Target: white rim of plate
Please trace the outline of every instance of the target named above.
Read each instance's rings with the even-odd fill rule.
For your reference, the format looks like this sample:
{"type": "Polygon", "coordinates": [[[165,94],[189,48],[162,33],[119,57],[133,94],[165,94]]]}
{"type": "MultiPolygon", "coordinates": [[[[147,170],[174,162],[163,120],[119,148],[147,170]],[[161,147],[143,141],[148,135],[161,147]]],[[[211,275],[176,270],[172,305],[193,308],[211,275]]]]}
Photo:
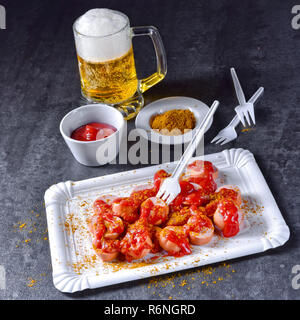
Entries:
{"type": "MultiPolygon", "coordinates": [[[[194,133],[199,126],[209,108],[206,104],[201,101],[194,98],[182,96],[173,96],[171,97],[163,98],[150,103],[143,108],[142,109],[137,116],[135,121],[135,125],[137,129],[141,129],[141,135],[146,139],[151,141],[155,143],[166,144],[171,144],[173,145],[186,143],[190,141],[194,133]],[[196,125],[192,132],[189,132],[182,135],[175,136],[171,136],[163,135],[154,131],[150,126],[150,119],[156,114],[162,113],[173,109],[188,109],[193,112],[196,118],[196,125]]],[[[213,120],[212,118],[205,131],[206,132],[211,126],[213,120]]]]}

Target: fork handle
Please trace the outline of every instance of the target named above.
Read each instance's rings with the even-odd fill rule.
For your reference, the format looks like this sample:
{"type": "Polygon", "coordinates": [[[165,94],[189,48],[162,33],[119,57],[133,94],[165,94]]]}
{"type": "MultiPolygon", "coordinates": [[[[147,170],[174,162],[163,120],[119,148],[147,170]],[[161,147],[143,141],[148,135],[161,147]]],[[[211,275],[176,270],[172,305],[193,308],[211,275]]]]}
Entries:
{"type": "Polygon", "coordinates": [[[237,114],[236,114],[229,124],[228,123],[228,127],[230,126],[235,128],[240,122],[240,120],[237,114]]]}
{"type": "Polygon", "coordinates": [[[260,87],[253,95],[249,100],[248,103],[253,103],[253,104],[258,100],[264,91],[264,88],[262,87],[260,87]]]}
{"type": "Polygon", "coordinates": [[[209,122],[210,121],[219,105],[219,101],[215,100],[206,115],[189,144],[187,148],[179,161],[175,169],[172,174],[172,178],[178,179],[185,168],[188,162],[191,158],[194,152],[202,138],[205,132],[205,130],[209,122]]]}
{"type": "Polygon", "coordinates": [[[237,97],[240,106],[246,104],[246,101],[245,96],[242,89],[238,78],[236,72],[234,68],[231,68],[231,73],[235,89],[237,97]]]}

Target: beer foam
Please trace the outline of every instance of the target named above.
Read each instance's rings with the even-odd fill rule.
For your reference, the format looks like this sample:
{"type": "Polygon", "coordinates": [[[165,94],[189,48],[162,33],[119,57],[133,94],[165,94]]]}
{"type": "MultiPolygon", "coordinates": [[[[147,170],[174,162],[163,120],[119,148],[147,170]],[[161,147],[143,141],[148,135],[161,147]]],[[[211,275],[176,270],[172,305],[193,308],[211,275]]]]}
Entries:
{"type": "Polygon", "coordinates": [[[126,26],[127,20],[124,16],[118,14],[111,10],[107,9],[92,9],[88,11],[78,19],[76,26],[76,30],[81,33],[88,36],[104,36],[112,34],[119,31],[126,26]]]}
{"type": "Polygon", "coordinates": [[[131,46],[130,30],[129,25],[126,27],[128,21],[126,17],[115,11],[108,9],[92,9],[88,11],[77,20],[74,26],[75,31],[74,31],[76,47],[78,55],[85,60],[92,62],[102,62],[119,58],[128,52],[131,46]]]}

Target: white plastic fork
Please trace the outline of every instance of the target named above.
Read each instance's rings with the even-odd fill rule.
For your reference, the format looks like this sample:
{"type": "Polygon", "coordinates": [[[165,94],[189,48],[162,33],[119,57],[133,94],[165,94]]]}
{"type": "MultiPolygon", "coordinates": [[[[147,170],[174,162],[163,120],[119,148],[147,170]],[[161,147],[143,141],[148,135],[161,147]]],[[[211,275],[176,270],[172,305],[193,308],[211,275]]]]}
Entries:
{"type": "Polygon", "coordinates": [[[247,102],[246,103],[245,97],[235,70],[234,68],[231,68],[231,73],[236,93],[239,104],[235,109],[236,112],[238,116],[244,127],[246,126],[245,119],[247,120],[249,126],[251,125],[250,120],[251,117],[252,122],[255,124],[255,119],[254,108],[253,103],[247,102]],[[250,114],[250,118],[249,117],[250,114]]]}
{"type": "MultiPolygon", "coordinates": [[[[216,136],[211,142],[212,143],[220,144],[223,145],[237,138],[237,134],[235,128],[238,124],[239,124],[240,120],[237,114],[235,116],[227,126],[219,132],[216,136]]],[[[254,104],[263,93],[265,88],[261,87],[260,87],[249,100],[248,103],[252,103],[254,106],[254,104]]]]}
{"type": "Polygon", "coordinates": [[[181,189],[179,182],[179,177],[180,177],[188,162],[192,156],[203,136],[206,128],[214,114],[219,105],[219,101],[215,100],[212,105],[208,112],[204,118],[196,132],[182,156],[177,165],[171,176],[165,179],[160,187],[156,197],[160,198],[164,201],[169,205],[176,197],[180,193],[181,189]]]}

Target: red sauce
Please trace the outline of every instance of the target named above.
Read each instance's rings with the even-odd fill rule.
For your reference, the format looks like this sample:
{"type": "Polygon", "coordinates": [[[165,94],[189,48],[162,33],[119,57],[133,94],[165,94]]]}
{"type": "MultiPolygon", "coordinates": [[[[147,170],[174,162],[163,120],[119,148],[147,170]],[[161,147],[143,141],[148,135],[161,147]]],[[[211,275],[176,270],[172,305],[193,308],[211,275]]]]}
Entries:
{"type": "Polygon", "coordinates": [[[186,181],[180,181],[179,184],[180,184],[181,192],[182,195],[187,195],[195,191],[195,189],[194,185],[186,181]]]}
{"type": "Polygon", "coordinates": [[[184,203],[190,205],[194,205],[201,206],[206,204],[208,200],[208,198],[207,194],[204,193],[202,189],[199,190],[194,192],[190,194],[185,197],[184,203]]]}
{"type": "Polygon", "coordinates": [[[195,189],[194,185],[186,181],[183,181],[183,180],[179,182],[181,190],[180,195],[179,193],[175,199],[174,199],[170,205],[171,211],[180,211],[181,207],[185,200],[187,196],[195,191],[195,189]]]}
{"type": "Polygon", "coordinates": [[[170,208],[170,212],[173,212],[180,211],[182,208],[183,201],[185,200],[185,196],[181,194],[179,194],[171,203],[169,206],[170,208]]]}
{"type": "Polygon", "coordinates": [[[141,224],[139,221],[129,227],[124,237],[120,243],[121,253],[125,255],[126,260],[130,262],[134,259],[139,258],[144,250],[151,250],[152,244],[150,234],[148,229],[142,222],[141,224]]]}
{"type": "Polygon", "coordinates": [[[116,205],[120,208],[114,211],[114,215],[115,214],[119,216],[125,221],[129,223],[133,223],[134,222],[139,218],[138,207],[133,200],[129,197],[119,197],[121,198],[116,198],[113,202],[113,206],[116,205]]]}
{"type": "Polygon", "coordinates": [[[170,174],[169,174],[164,170],[162,169],[158,171],[154,174],[154,188],[157,192],[159,190],[160,186],[164,179],[170,176],[170,174]]]}
{"type": "Polygon", "coordinates": [[[116,198],[107,202],[103,196],[93,202],[94,213],[89,224],[89,228],[94,237],[92,246],[103,253],[119,253],[118,259],[130,261],[145,257],[150,252],[157,253],[163,250],[160,244],[165,245],[168,252],[166,256],[172,255],[176,257],[191,254],[192,250],[190,243],[191,232],[197,233],[206,232],[206,229],[214,230],[213,216],[218,208],[223,218],[224,227],[221,231],[224,237],[231,237],[239,233],[239,211],[240,193],[229,188],[223,188],[216,193],[217,185],[214,181],[217,171],[211,163],[198,161],[190,166],[191,174],[182,178],[180,182],[181,192],[173,201],[169,207],[155,198],[161,184],[170,174],[163,170],[155,172],[153,185],[138,187],[132,191],[129,197],[116,198]]]}
{"type": "Polygon", "coordinates": [[[209,175],[206,177],[190,177],[188,181],[191,183],[195,183],[195,184],[199,185],[203,193],[208,194],[210,194],[216,191],[217,187],[217,185],[212,176],[213,175],[209,175]]]}
{"type": "Polygon", "coordinates": [[[235,235],[239,232],[238,211],[237,207],[235,205],[232,201],[233,200],[229,200],[225,199],[227,200],[222,200],[219,206],[220,213],[223,215],[224,219],[224,224],[225,224],[224,228],[222,232],[224,237],[231,237],[235,235]]]}
{"type": "Polygon", "coordinates": [[[172,252],[172,251],[168,252],[169,255],[177,256],[178,257],[191,254],[192,251],[189,242],[187,234],[187,228],[183,227],[173,227],[173,229],[163,229],[163,234],[166,239],[175,244],[180,248],[180,251],[176,252],[172,252]]]}
{"type": "Polygon", "coordinates": [[[168,219],[168,215],[169,209],[167,205],[162,206],[161,204],[154,204],[151,198],[149,198],[143,202],[140,208],[140,218],[152,225],[160,224],[164,222],[168,219]]]}
{"type": "Polygon", "coordinates": [[[205,209],[207,216],[212,217],[216,211],[218,207],[219,203],[219,200],[217,199],[212,201],[206,205],[205,209]]]}
{"type": "Polygon", "coordinates": [[[238,192],[234,190],[225,188],[222,188],[217,194],[217,198],[226,199],[231,199],[236,205],[238,202],[238,192]]]}
{"type": "Polygon", "coordinates": [[[93,208],[95,213],[101,215],[99,216],[105,217],[111,215],[112,215],[111,205],[107,203],[101,199],[96,199],[93,205],[93,208]]]}
{"type": "Polygon", "coordinates": [[[105,216],[105,221],[104,223],[109,231],[111,232],[109,233],[115,233],[119,235],[123,233],[124,229],[124,225],[122,219],[116,216],[107,216],[106,218],[105,216]]]}
{"type": "Polygon", "coordinates": [[[106,232],[113,234],[117,234],[119,235],[123,233],[124,229],[124,224],[122,219],[114,215],[110,205],[104,202],[103,200],[97,199],[94,203],[93,207],[94,209],[95,215],[92,219],[90,226],[90,229],[94,235],[96,239],[95,246],[99,249],[100,241],[103,236],[105,237],[106,232]]]}
{"type": "Polygon", "coordinates": [[[131,197],[133,201],[136,206],[140,206],[144,201],[151,197],[155,196],[157,192],[153,189],[142,189],[144,190],[134,191],[132,192],[130,196],[131,197]]]}
{"type": "Polygon", "coordinates": [[[222,188],[221,190],[215,193],[212,193],[210,196],[211,201],[206,207],[206,212],[208,216],[213,216],[213,215],[217,209],[218,206],[220,202],[221,201],[225,199],[229,199],[233,201],[236,205],[238,202],[238,192],[237,192],[234,190],[226,188],[222,188]]]}
{"type": "Polygon", "coordinates": [[[188,165],[188,169],[193,171],[193,175],[196,176],[200,176],[202,177],[207,176],[214,173],[215,171],[215,169],[212,163],[208,161],[197,160],[192,163],[188,165]]]}
{"type": "Polygon", "coordinates": [[[189,231],[193,231],[194,232],[199,233],[204,229],[202,228],[206,228],[210,229],[213,228],[213,224],[212,222],[207,216],[198,214],[199,215],[193,215],[188,221],[189,231]]]}
{"type": "Polygon", "coordinates": [[[151,239],[153,243],[153,248],[152,246],[151,252],[154,253],[154,254],[159,252],[163,250],[162,249],[159,243],[158,237],[160,232],[162,229],[154,226],[154,227],[151,228],[151,239]]]}
{"type": "Polygon", "coordinates": [[[76,129],[72,132],[71,137],[73,139],[81,141],[93,141],[102,139],[107,137],[117,131],[117,129],[113,126],[105,123],[91,122],[76,129]]]}

